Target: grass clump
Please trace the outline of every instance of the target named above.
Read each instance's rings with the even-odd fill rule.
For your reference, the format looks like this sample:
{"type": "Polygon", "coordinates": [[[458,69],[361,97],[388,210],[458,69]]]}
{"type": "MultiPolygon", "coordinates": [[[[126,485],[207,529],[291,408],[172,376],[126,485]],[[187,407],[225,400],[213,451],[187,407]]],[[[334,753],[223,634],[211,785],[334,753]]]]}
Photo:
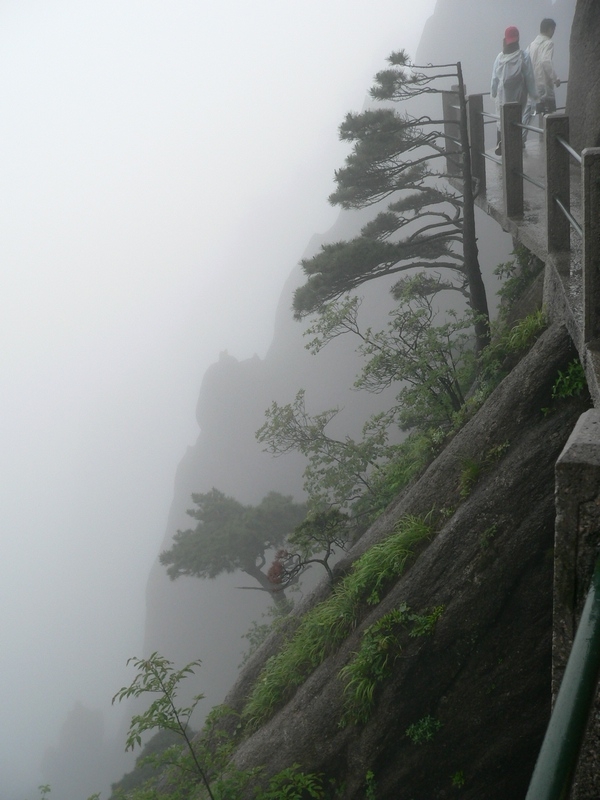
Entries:
{"type": "Polygon", "coordinates": [[[464,458],[461,464],[461,471],[459,479],[459,492],[461,500],[465,500],[470,494],[484,471],[488,470],[492,465],[502,458],[511,445],[508,441],[489,448],[481,460],[477,460],[470,458],[464,458]]]}
{"type": "Polygon", "coordinates": [[[395,530],[387,539],[373,546],[354,563],[350,572],[334,589],[330,597],[308,612],[302,619],[296,631],[279,652],[268,660],[256,683],[243,712],[243,717],[247,726],[253,729],[263,724],[325,658],[335,651],[356,625],[367,606],[378,604],[391,581],[401,575],[416,544],[429,535],[431,530],[428,520],[413,516],[406,516],[397,523],[395,530]]]}
{"type": "Polygon", "coordinates": [[[405,602],[401,606],[387,613],[364,631],[359,649],[354,658],[340,672],[339,677],[345,683],[346,709],[339,726],[343,727],[350,723],[363,724],[368,720],[374,707],[376,698],[376,690],[392,672],[393,665],[401,650],[400,633],[408,631],[408,636],[417,637],[432,634],[436,622],[443,612],[443,606],[438,606],[426,615],[411,613],[405,602]]]}
{"type": "Polygon", "coordinates": [[[368,720],[375,702],[375,692],[377,688],[391,672],[393,664],[401,649],[397,631],[399,626],[407,622],[407,609],[405,605],[388,613],[364,631],[359,650],[352,661],[341,670],[340,677],[346,684],[345,689],[347,699],[345,712],[340,723],[342,727],[351,722],[358,724],[364,723],[368,720]]]}

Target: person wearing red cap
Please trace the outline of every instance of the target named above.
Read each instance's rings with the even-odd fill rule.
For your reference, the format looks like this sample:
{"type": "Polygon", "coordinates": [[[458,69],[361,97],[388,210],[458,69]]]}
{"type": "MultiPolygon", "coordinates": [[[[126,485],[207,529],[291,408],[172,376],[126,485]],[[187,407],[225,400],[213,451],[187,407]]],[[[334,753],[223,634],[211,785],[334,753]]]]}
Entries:
{"type": "MultiPolygon", "coordinates": [[[[493,66],[491,86],[491,96],[495,99],[499,116],[504,103],[517,102],[524,108],[529,95],[537,102],[538,96],[534,75],[529,55],[522,51],[519,44],[519,30],[514,26],[508,26],[505,31],[502,52],[498,54],[493,66]]],[[[500,137],[500,123],[498,123],[498,144],[495,151],[499,156],[502,152],[500,137]]]]}

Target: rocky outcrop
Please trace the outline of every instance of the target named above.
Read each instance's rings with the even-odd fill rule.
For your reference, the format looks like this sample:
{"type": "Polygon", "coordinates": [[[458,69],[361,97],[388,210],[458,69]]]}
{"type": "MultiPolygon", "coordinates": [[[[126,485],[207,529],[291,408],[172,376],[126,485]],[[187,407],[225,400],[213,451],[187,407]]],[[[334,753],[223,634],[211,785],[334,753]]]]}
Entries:
{"type": "Polygon", "coordinates": [[[566,112],[570,119],[570,138],[575,148],[579,151],[586,147],[600,147],[600,6],[596,0],[578,0],[571,32],[571,51],[567,107],[566,112]]]}
{"type": "MultiPolygon", "coordinates": [[[[461,797],[491,800],[523,797],[550,713],[550,684],[554,463],[585,404],[577,400],[561,406],[552,405],[551,388],[558,372],[575,356],[570,339],[562,327],[549,330],[421,477],[372,527],[337,570],[341,573],[370,546],[388,536],[403,514],[425,514],[434,509],[438,532],[378,606],[367,613],[339,650],[321,665],[267,724],[240,744],[235,763],[243,769],[263,765],[268,776],[296,762],[306,771],[322,772],[343,782],[345,800],[364,798],[366,771],[374,772],[378,797],[387,800],[428,800],[452,796],[453,782],[462,784],[461,797]],[[345,699],[339,672],[357,650],[365,628],[403,602],[419,612],[441,604],[445,608],[431,637],[406,639],[392,674],[378,694],[374,713],[366,725],[339,727],[345,699]],[[442,725],[429,742],[415,745],[406,734],[407,727],[429,715],[442,725]],[[462,501],[459,487],[465,463],[488,461],[467,501],[462,501]]],[[[282,637],[276,635],[259,651],[225,701],[240,710],[263,664],[278,648],[282,637]]],[[[323,583],[298,611],[300,615],[329,592],[323,583]]]]}

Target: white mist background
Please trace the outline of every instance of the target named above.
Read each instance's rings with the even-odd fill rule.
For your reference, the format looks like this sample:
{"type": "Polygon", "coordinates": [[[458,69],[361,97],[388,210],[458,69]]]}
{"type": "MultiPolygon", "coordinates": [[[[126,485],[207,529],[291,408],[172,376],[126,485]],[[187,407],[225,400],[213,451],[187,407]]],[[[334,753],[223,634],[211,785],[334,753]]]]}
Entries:
{"type": "Polygon", "coordinates": [[[44,777],[37,773],[46,747],[57,745],[60,727],[76,701],[103,712],[107,735],[115,735],[122,719],[109,700],[131,677],[124,664],[129,655],[141,655],[145,583],[163,536],[177,462],[198,434],[195,409],[202,374],[224,348],[239,359],[265,354],[271,339],[276,305],[283,284],[313,234],[327,230],[338,214],[326,201],[348,148],[337,141],[337,127],[348,110],[361,111],[371,79],[391,51],[405,46],[412,54],[435,0],[305,0],[301,3],[230,0],[213,3],[185,0],[5,0],[0,7],[0,708],[0,799],[21,796],[44,777]]]}

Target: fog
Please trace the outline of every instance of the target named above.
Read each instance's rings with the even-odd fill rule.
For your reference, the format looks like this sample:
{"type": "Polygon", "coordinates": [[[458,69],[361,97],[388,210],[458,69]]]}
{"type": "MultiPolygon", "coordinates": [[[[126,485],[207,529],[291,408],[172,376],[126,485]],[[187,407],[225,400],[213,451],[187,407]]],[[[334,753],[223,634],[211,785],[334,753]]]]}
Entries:
{"type": "Polygon", "coordinates": [[[127,657],[141,654],[145,582],[163,536],[177,462],[198,434],[194,411],[202,374],[224,348],[240,359],[264,354],[270,342],[278,294],[312,234],[325,231],[338,215],[325,201],[346,151],[337,141],[337,127],[347,110],[361,110],[371,78],[391,50],[403,46],[414,52],[424,21],[433,10],[434,0],[415,4],[394,0],[306,0],[302,3],[177,0],[5,0],[0,7],[0,163],[0,240],[2,287],[0,294],[2,473],[0,587],[1,689],[0,798],[22,798],[44,778],[39,768],[46,749],[57,745],[61,725],[78,702],[103,714],[106,736],[116,735],[122,718],[109,699],[132,676],[124,670],[127,657]]]}

